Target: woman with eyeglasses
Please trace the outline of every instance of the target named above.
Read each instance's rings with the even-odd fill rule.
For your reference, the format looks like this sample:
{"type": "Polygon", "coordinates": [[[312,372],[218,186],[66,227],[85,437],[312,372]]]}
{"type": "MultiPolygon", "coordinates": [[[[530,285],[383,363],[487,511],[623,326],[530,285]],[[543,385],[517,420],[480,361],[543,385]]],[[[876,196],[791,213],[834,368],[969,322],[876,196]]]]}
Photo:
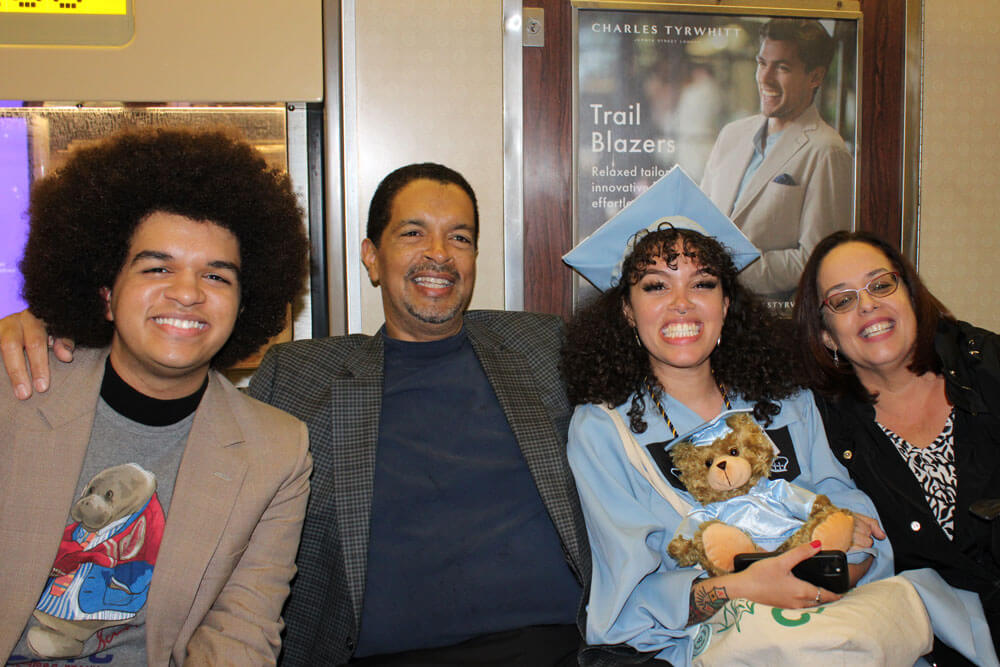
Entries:
{"type": "MultiPolygon", "coordinates": [[[[951,586],[979,593],[996,647],[1000,632],[1000,524],[990,516],[1000,504],[976,502],[1000,496],[1000,346],[997,335],[957,320],[924,286],[914,268],[895,247],[866,232],[837,232],[817,244],[801,275],[793,316],[802,341],[804,365],[815,391],[832,450],[862,490],[873,499],[894,550],[896,572],[927,567],[935,569],[951,586]]],[[[935,658],[949,650],[936,642],[935,658]]],[[[941,664],[960,664],[957,654],[941,664]]]]}

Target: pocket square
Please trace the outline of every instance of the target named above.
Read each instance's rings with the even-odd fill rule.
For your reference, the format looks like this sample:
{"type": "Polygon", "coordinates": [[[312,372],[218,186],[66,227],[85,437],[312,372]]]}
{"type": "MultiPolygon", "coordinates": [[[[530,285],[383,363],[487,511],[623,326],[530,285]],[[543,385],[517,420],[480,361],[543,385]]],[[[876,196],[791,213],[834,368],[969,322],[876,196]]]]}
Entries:
{"type": "Polygon", "coordinates": [[[787,173],[782,173],[773,179],[773,182],[779,184],[793,186],[798,184],[791,175],[787,173]]]}

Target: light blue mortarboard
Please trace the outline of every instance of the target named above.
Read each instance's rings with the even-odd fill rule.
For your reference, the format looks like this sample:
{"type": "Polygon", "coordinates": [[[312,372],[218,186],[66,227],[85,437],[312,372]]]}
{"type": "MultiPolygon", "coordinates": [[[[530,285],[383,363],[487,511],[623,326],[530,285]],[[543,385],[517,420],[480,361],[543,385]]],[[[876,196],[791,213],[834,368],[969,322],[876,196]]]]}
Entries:
{"type": "Polygon", "coordinates": [[[623,258],[631,251],[637,231],[643,230],[656,231],[662,223],[671,223],[674,227],[691,229],[713,237],[728,249],[732,256],[737,270],[741,270],[761,255],[737,226],[714,204],[679,166],[675,166],[649,188],[565,255],[563,260],[600,290],[605,291],[619,280],[623,258]]]}

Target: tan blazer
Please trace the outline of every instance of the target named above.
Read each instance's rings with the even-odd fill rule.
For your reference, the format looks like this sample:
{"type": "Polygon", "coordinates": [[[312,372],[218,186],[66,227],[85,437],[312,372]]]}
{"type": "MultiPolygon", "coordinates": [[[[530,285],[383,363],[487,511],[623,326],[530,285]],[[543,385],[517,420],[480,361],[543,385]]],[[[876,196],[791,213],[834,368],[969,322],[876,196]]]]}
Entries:
{"type": "Polygon", "coordinates": [[[784,130],[751,179],[738,202],[735,197],[753,153],[753,138],[765,121],[765,116],[758,115],[732,122],[722,129],[707,163],[701,187],[709,197],[744,233],[763,254],[741,273],[741,281],[756,292],[778,298],[788,298],[794,290],[809,254],[820,240],[834,231],[852,228],[854,205],[853,159],[840,135],[821,118],[815,106],[811,106],[784,130]]]}
{"type": "MultiPolygon", "coordinates": [[[[281,608],[288,592],[307,499],[311,466],[306,426],[290,415],[245,396],[214,371],[192,425],[177,477],[146,607],[146,643],[149,664],[274,664],[280,647],[281,608]]],[[[71,365],[52,360],[51,390],[19,403],[8,390],[0,392],[0,445],[4,454],[0,477],[0,656],[7,657],[19,638],[43,590],[67,521],[90,434],[108,350],[79,350],[71,365]]]]}

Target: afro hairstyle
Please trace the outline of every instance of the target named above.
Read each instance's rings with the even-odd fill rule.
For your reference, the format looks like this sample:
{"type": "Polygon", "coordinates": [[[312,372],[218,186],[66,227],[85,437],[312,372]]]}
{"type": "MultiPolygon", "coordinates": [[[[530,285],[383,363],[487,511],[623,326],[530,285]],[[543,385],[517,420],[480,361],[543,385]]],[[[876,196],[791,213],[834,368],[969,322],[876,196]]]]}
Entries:
{"type": "Polygon", "coordinates": [[[308,246],[301,211],[287,173],[269,168],[261,155],[248,144],[223,131],[197,132],[175,128],[125,132],[76,151],[62,168],[33,185],[29,204],[30,230],[21,269],[24,278],[23,295],[32,313],[45,321],[51,335],[70,338],[84,347],[104,347],[111,343],[114,325],[105,318],[106,304],[99,291],[112,285],[124,265],[135,229],[149,214],[160,211],[219,225],[234,234],[240,246],[240,287],[241,309],[229,339],[212,360],[213,368],[223,369],[250,355],[285,327],[288,307],[302,290],[307,268],[308,246]]]}

